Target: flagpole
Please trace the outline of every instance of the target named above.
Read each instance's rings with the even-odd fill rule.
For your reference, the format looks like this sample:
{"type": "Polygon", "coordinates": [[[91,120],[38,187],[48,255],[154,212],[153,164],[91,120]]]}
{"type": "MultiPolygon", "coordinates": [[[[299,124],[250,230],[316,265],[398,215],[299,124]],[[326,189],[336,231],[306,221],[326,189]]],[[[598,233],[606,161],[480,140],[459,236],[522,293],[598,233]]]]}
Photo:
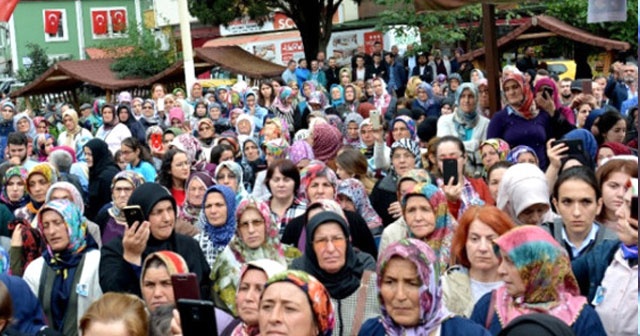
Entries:
{"type": "Polygon", "coordinates": [[[187,0],[178,0],[179,19],[181,36],[183,61],[186,89],[185,91],[190,93],[191,88],[195,82],[195,74],[191,36],[188,7],[187,4],[187,0]]]}

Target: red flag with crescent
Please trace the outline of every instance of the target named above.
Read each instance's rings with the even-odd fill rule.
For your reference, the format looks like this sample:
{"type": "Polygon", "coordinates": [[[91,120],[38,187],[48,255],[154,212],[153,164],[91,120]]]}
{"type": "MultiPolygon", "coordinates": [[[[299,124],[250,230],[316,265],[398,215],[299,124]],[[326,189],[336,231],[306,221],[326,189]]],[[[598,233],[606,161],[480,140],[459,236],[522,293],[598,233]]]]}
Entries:
{"type": "Polygon", "coordinates": [[[92,28],[93,34],[98,35],[102,35],[107,34],[108,30],[108,14],[106,10],[96,10],[91,12],[92,18],[92,28]]]}
{"type": "Polygon", "coordinates": [[[54,35],[58,32],[60,20],[62,13],[61,11],[55,10],[45,10],[45,24],[44,22],[45,29],[45,33],[47,34],[54,35]]]}
{"type": "Polygon", "coordinates": [[[19,0],[4,0],[0,1],[0,22],[8,22],[12,15],[19,0]]]}
{"type": "Polygon", "coordinates": [[[112,22],[113,32],[124,32],[126,28],[127,19],[126,16],[126,11],[123,9],[120,9],[116,10],[112,10],[110,11],[111,17],[112,22]]]}

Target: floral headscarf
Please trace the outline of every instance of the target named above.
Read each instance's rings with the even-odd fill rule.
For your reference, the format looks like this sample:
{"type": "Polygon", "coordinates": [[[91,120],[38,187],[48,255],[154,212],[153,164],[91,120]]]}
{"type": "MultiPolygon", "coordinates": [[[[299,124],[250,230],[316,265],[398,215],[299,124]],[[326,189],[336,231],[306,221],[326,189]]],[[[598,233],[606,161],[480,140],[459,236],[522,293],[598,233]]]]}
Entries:
{"type": "MultiPolygon", "coordinates": [[[[40,232],[44,232],[44,229],[42,221],[42,214],[48,210],[52,210],[58,213],[62,218],[67,226],[67,232],[69,235],[69,244],[66,251],[70,252],[72,254],[76,254],[84,250],[87,245],[87,220],[82,214],[77,206],[70,201],[66,200],[56,200],[44,204],[38,213],[38,228],[40,232]]],[[[58,258],[55,255],[59,252],[54,252],[47,241],[47,252],[52,259],[58,258]]]]}
{"type": "Polygon", "coordinates": [[[280,241],[278,228],[271,215],[271,211],[267,203],[258,201],[254,198],[250,196],[238,205],[235,217],[239,221],[242,215],[248,208],[257,209],[264,221],[265,236],[265,240],[261,246],[255,249],[250,249],[240,237],[239,226],[236,230],[236,233],[230,241],[229,246],[235,257],[241,263],[248,261],[262,259],[269,259],[278,262],[283,265],[286,265],[283,249],[280,241]]]}
{"type": "Polygon", "coordinates": [[[217,180],[218,175],[223,168],[230,170],[235,176],[237,183],[237,188],[235,197],[236,199],[236,204],[240,204],[240,200],[241,201],[246,198],[248,194],[244,186],[243,177],[243,171],[241,165],[233,161],[222,161],[216,168],[215,173],[215,177],[217,180]]]}
{"type": "Polygon", "coordinates": [[[448,318],[451,314],[443,304],[442,295],[442,289],[440,285],[441,266],[433,250],[426,244],[419,240],[410,238],[401,240],[390,245],[383,251],[378,260],[377,269],[378,279],[377,277],[378,296],[381,312],[381,320],[387,335],[430,335],[432,331],[437,329],[444,320],[448,318]],[[381,292],[385,269],[392,257],[399,257],[412,262],[415,266],[421,282],[419,290],[420,321],[418,325],[411,328],[407,328],[396,323],[388,313],[381,292]]]}
{"type": "Polygon", "coordinates": [[[80,209],[81,213],[84,213],[84,201],[80,192],[77,187],[70,183],[65,181],[61,181],[55,183],[50,186],[46,194],[45,202],[51,201],[51,196],[56,189],[61,189],[67,191],[71,197],[70,201],[80,209]]]}
{"type": "Polygon", "coordinates": [[[9,206],[12,211],[18,208],[25,206],[29,201],[29,196],[26,189],[27,183],[28,172],[24,167],[20,166],[15,166],[8,168],[2,181],[2,193],[0,196],[0,200],[4,203],[9,206]],[[9,181],[14,176],[20,177],[25,187],[25,191],[21,199],[16,202],[10,201],[7,192],[6,188],[9,181]]]}
{"type": "Polygon", "coordinates": [[[288,142],[284,139],[280,138],[277,138],[264,143],[264,150],[265,154],[269,154],[273,155],[277,159],[286,158],[287,154],[287,150],[289,146],[288,142]]]}
{"type": "Polygon", "coordinates": [[[293,113],[293,105],[288,103],[287,104],[287,99],[293,96],[293,92],[291,88],[287,86],[282,86],[279,93],[274,100],[272,107],[276,108],[283,113],[293,113]]]}
{"type": "Polygon", "coordinates": [[[387,85],[385,81],[381,78],[379,77],[375,79],[375,80],[380,82],[382,86],[382,95],[379,96],[374,93],[373,100],[374,105],[376,109],[380,111],[383,114],[385,114],[390,104],[392,96],[387,92],[387,85]]]}
{"type": "Polygon", "coordinates": [[[504,92],[504,86],[507,82],[511,81],[515,81],[521,89],[523,93],[523,99],[518,107],[510,105],[509,106],[516,114],[525,119],[530,120],[536,117],[540,111],[535,107],[533,94],[530,86],[525,80],[522,74],[517,73],[513,73],[505,77],[502,86],[504,92]]]}
{"type": "Polygon", "coordinates": [[[481,143],[479,147],[479,151],[481,151],[484,146],[488,145],[492,146],[497,153],[500,161],[506,160],[506,159],[508,152],[509,154],[510,148],[509,144],[505,141],[499,138],[493,138],[485,140],[481,143]]]}
{"type": "Polygon", "coordinates": [[[419,145],[415,141],[406,138],[396,141],[392,144],[390,154],[392,158],[394,153],[396,149],[400,148],[405,149],[412,153],[414,156],[415,164],[417,168],[421,168],[422,166],[421,154],[419,145]]]}
{"type": "Polygon", "coordinates": [[[355,139],[349,139],[347,136],[347,131],[350,123],[355,123],[357,124],[359,128],[361,124],[364,119],[363,118],[360,114],[354,112],[350,112],[352,113],[348,113],[345,117],[344,126],[344,131],[345,143],[353,146],[357,148],[360,144],[360,140],[359,137],[355,139]]]}
{"type": "Polygon", "coordinates": [[[47,162],[42,162],[33,167],[29,173],[26,180],[26,184],[27,192],[30,193],[28,180],[34,175],[39,174],[44,176],[45,180],[51,184],[57,183],[58,179],[58,174],[54,166],[47,162]]]}
{"type": "Polygon", "coordinates": [[[228,245],[236,231],[236,220],[235,216],[236,202],[235,193],[228,187],[220,185],[215,185],[208,188],[204,195],[202,207],[198,221],[198,226],[202,233],[204,232],[213,245],[214,248],[220,252],[228,245]],[[207,196],[212,192],[217,192],[223,195],[227,209],[227,218],[225,224],[219,227],[215,227],[209,223],[204,211],[204,203],[206,202],[207,196]]]}
{"type": "Polygon", "coordinates": [[[538,163],[540,162],[538,157],[535,151],[531,147],[524,145],[520,145],[513,148],[508,152],[506,160],[514,164],[518,163],[518,160],[519,156],[525,153],[531,153],[535,158],[538,163]]]}
{"type": "Polygon", "coordinates": [[[400,122],[404,123],[409,131],[410,133],[410,139],[415,141],[416,137],[416,124],[414,120],[408,116],[402,115],[400,115],[393,120],[390,127],[392,130],[394,127],[395,123],[400,122]]]}
{"type": "Polygon", "coordinates": [[[427,94],[427,99],[426,101],[422,101],[416,97],[415,101],[417,101],[420,106],[425,110],[428,110],[430,106],[436,103],[435,98],[434,100],[435,95],[434,95],[432,86],[429,83],[425,82],[421,82],[418,86],[416,92],[418,92],[418,90],[422,90],[426,92],[427,94]]]}
{"type": "Polygon", "coordinates": [[[471,83],[467,82],[461,84],[458,88],[455,93],[455,103],[456,107],[455,113],[453,117],[454,124],[456,127],[457,134],[460,139],[466,140],[467,136],[466,129],[473,129],[477,124],[480,119],[478,112],[477,114],[478,96],[478,91],[475,85],[471,83]],[[462,95],[465,90],[469,90],[475,98],[476,103],[472,110],[472,112],[468,113],[463,112],[460,108],[460,100],[462,95]]]}
{"type": "Polygon", "coordinates": [[[338,180],[336,175],[334,171],[322,162],[317,160],[313,160],[300,173],[300,185],[298,193],[303,200],[309,201],[307,193],[307,190],[313,180],[319,177],[326,177],[333,187],[334,191],[334,195],[333,199],[335,199],[337,195],[337,186],[338,180]]]}
{"type": "Polygon", "coordinates": [[[557,317],[568,325],[572,325],[580,314],[583,307],[586,303],[586,298],[580,296],[580,290],[576,279],[572,272],[570,260],[565,249],[559,245],[553,237],[542,228],[532,225],[524,225],[512,229],[495,240],[504,256],[509,258],[517,268],[525,287],[525,291],[523,297],[514,298],[507,293],[505,286],[496,289],[496,311],[501,322],[505,325],[519,316],[532,313],[543,313],[557,317]]]}
{"type": "Polygon", "coordinates": [[[295,142],[289,149],[289,159],[295,164],[297,164],[304,159],[314,160],[314,154],[311,146],[306,140],[300,140],[295,142]]]}
{"type": "Polygon", "coordinates": [[[33,153],[38,156],[38,161],[43,162],[47,161],[49,154],[45,153],[45,148],[47,144],[46,144],[49,139],[53,140],[52,146],[57,146],[57,140],[50,134],[46,133],[44,134],[37,134],[33,140],[33,153]],[[38,142],[39,138],[44,140],[43,144],[39,145],[38,142]]]}
{"type": "MultiPolygon", "coordinates": [[[[406,206],[409,197],[415,197],[416,194],[426,198],[429,202],[435,215],[435,227],[432,233],[425,237],[427,244],[431,247],[438,257],[443,271],[445,270],[450,260],[450,248],[453,234],[457,225],[454,217],[450,214],[445,193],[434,185],[429,183],[422,183],[415,186],[412,192],[407,193],[402,199],[402,203],[403,211],[406,206]]],[[[409,227],[407,229],[410,236],[413,236],[409,227]]]]}
{"type": "Polygon", "coordinates": [[[200,143],[194,136],[189,133],[185,133],[176,136],[172,141],[171,145],[179,149],[184,152],[187,156],[191,165],[197,161],[197,156],[201,149],[200,143]]]}
{"type": "Polygon", "coordinates": [[[326,162],[334,158],[342,145],[342,133],[335,127],[327,123],[317,123],[312,130],[313,144],[312,146],[315,158],[321,161],[326,162]]]}
{"type": "MultiPolygon", "coordinates": [[[[122,171],[117,173],[112,180],[111,188],[112,192],[115,186],[116,182],[121,181],[126,181],[130,183],[134,190],[145,182],[144,177],[138,173],[133,171],[122,171]]],[[[115,202],[112,202],[112,206],[108,209],[108,213],[115,219],[119,222],[126,223],[126,219],[120,209],[116,206],[115,202]]]]}
{"type": "Polygon", "coordinates": [[[13,121],[14,128],[17,132],[18,128],[17,126],[18,122],[22,119],[27,119],[29,123],[29,129],[25,135],[31,139],[35,138],[37,131],[32,119],[30,117],[27,112],[21,112],[23,113],[19,113],[14,116],[13,121]]]}
{"type": "Polygon", "coordinates": [[[318,330],[318,336],[331,336],[335,325],[335,319],[333,307],[329,293],[322,283],[312,276],[302,271],[292,270],[288,270],[271,277],[270,277],[265,286],[265,289],[271,285],[278,282],[286,282],[294,284],[302,290],[308,298],[311,308],[318,330]]]}
{"type": "Polygon", "coordinates": [[[370,229],[376,228],[382,226],[382,221],[380,217],[374,209],[371,204],[365,188],[361,181],[353,178],[348,178],[339,182],[337,189],[337,194],[342,195],[350,199],[354,203],[357,214],[358,213],[364,218],[367,224],[370,229]]]}

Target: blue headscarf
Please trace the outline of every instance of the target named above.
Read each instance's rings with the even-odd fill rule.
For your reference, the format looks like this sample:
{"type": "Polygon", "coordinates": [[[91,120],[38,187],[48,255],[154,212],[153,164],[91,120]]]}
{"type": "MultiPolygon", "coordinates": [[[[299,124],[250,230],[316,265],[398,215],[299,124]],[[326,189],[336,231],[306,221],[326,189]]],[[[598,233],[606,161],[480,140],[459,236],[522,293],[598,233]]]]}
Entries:
{"type": "Polygon", "coordinates": [[[524,153],[531,153],[535,158],[538,163],[540,162],[538,157],[535,151],[530,147],[525,145],[521,145],[515,147],[511,149],[507,155],[507,161],[511,162],[513,164],[517,164],[519,156],[524,153]]]}
{"type": "Polygon", "coordinates": [[[341,85],[337,84],[333,84],[330,88],[329,92],[329,96],[331,101],[331,106],[336,107],[340,105],[345,103],[344,96],[344,90],[341,85]],[[340,91],[340,98],[338,99],[333,99],[331,93],[335,87],[336,88],[340,91]]]}
{"type": "Polygon", "coordinates": [[[597,118],[604,114],[605,110],[606,109],[601,108],[600,109],[596,109],[591,111],[591,112],[587,118],[583,127],[586,130],[590,131],[592,126],[597,118]]]}
{"type": "Polygon", "coordinates": [[[598,146],[597,142],[593,134],[589,130],[583,129],[574,129],[563,136],[563,139],[575,139],[582,140],[585,152],[592,158],[590,159],[595,159],[597,154],[598,146]]]}
{"type": "Polygon", "coordinates": [[[236,221],[235,216],[236,204],[235,193],[228,187],[221,185],[215,185],[208,188],[204,195],[202,207],[199,218],[199,224],[200,228],[207,236],[215,248],[224,248],[230,242],[236,231],[236,221]],[[208,196],[211,192],[217,192],[223,195],[227,208],[227,218],[225,223],[223,226],[215,227],[210,224],[205,214],[205,203],[208,196]]]}

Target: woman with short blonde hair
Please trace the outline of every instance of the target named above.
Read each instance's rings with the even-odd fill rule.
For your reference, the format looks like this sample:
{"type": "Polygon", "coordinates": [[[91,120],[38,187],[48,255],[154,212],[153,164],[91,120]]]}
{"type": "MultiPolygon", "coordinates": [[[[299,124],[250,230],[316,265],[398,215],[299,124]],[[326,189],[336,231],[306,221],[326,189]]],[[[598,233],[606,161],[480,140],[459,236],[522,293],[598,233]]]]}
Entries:
{"type": "Polygon", "coordinates": [[[130,294],[118,293],[107,293],[89,307],[79,322],[79,328],[82,335],[87,336],[100,332],[107,332],[112,335],[117,336],[148,336],[149,326],[149,314],[143,301],[136,296],[130,294]]]}

